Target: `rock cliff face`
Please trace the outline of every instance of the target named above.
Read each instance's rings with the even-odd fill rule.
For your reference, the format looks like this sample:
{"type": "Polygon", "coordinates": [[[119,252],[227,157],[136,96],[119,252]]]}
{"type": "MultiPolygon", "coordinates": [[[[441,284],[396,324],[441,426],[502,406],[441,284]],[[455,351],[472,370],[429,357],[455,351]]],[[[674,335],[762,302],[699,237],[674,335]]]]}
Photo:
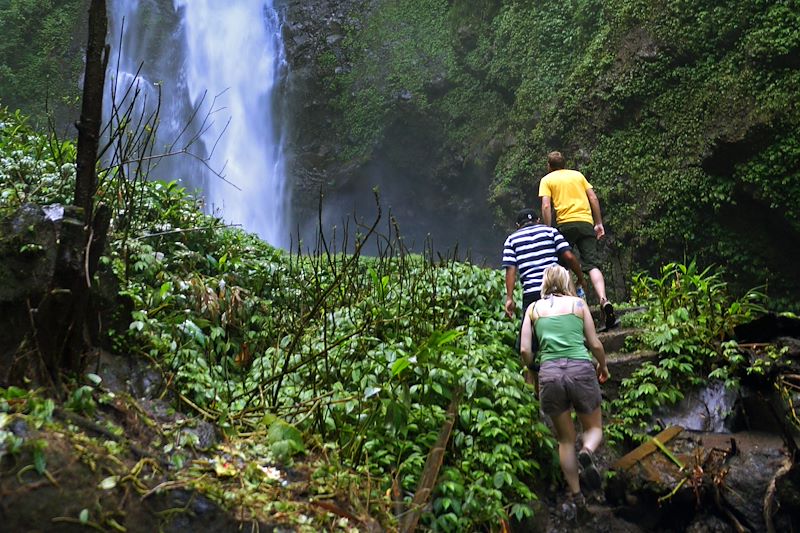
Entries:
{"type": "MultiPolygon", "coordinates": [[[[473,259],[497,262],[505,230],[494,225],[485,192],[492,180],[492,167],[497,158],[470,161],[447,145],[447,125],[435,111],[425,109],[422,103],[440,96],[448,87],[446,71],[426,81],[420,90],[405,88],[393,89],[379,116],[372,123],[376,135],[366,140],[347,126],[350,116],[373,111],[359,105],[358,91],[368,91],[367,87],[353,87],[352,69],[364,67],[363,50],[356,49],[367,24],[376,25],[370,20],[383,3],[376,0],[303,1],[288,0],[282,8],[286,23],[284,37],[289,67],[287,90],[291,121],[289,169],[294,181],[294,224],[300,226],[302,236],[309,237],[316,228],[320,193],[325,196],[322,206],[323,227],[342,226],[344,219],[371,221],[377,212],[373,190],[378,190],[384,216],[389,212],[397,222],[407,245],[419,250],[429,236],[438,250],[458,248],[462,258],[468,250],[473,259]]],[[[391,76],[392,66],[376,61],[378,70],[385,67],[384,75],[391,76]]]]}
{"type": "Polygon", "coordinates": [[[319,1],[287,0],[280,9],[285,21],[283,36],[289,68],[287,91],[291,115],[290,150],[294,158],[291,166],[296,177],[295,187],[300,205],[315,204],[319,189],[331,180],[351,175],[357,164],[343,162],[336,156],[342,149],[332,124],[339,118],[328,100],[332,93],[324,83],[331,75],[335,76],[349,70],[351,66],[342,47],[348,27],[357,29],[364,14],[370,7],[370,0],[343,0],[319,1]]]}
{"type": "Polygon", "coordinates": [[[480,246],[492,257],[516,209],[538,204],[537,192],[548,150],[562,150],[570,166],[583,171],[600,195],[607,231],[607,268],[612,286],[622,288],[635,270],[657,271],[659,265],[681,258],[697,258],[702,265],[723,264],[742,289],[768,282],[775,295],[796,300],[798,285],[788,266],[797,263],[800,238],[800,153],[796,127],[800,120],[796,97],[799,12],[791,2],[763,3],[739,0],[722,7],[705,0],[688,7],[680,3],[620,0],[521,4],[499,0],[285,1],[290,66],[296,212],[302,221],[314,210],[320,188],[325,190],[330,219],[369,203],[370,188],[376,185],[398,218],[402,232],[416,239],[428,232],[480,246]]]}

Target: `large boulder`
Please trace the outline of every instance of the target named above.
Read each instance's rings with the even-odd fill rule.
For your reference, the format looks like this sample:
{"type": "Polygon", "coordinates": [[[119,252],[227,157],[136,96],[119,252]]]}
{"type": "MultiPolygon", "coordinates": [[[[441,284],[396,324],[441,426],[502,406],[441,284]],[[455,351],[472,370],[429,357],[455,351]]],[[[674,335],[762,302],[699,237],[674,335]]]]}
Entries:
{"type": "Polygon", "coordinates": [[[104,250],[108,209],[101,206],[97,209],[91,246],[87,246],[87,232],[83,220],[83,209],[74,206],[25,204],[10,216],[0,221],[0,338],[0,385],[27,384],[59,387],[62,370],[77,371],[83,368],[88,349],[99,342],[99,323],[127,324],[125,312],[129,310],[120,297],[116,277],[110,272],[96,271],[98,261],[104,250]],[[90,315],[100,320],[86,320],[90,315]]]}
{"type": "Polygon", "coordinates": [[[0,312],[2,326],[0,330],[0,384],[18,383],[26,371],[27,363],[19,357],[36,350],[30,335],[37,305],[50,288],[54,279],[58,274],[60,261],[71,261],[67,249],[67,234],[75,233],[64,228],[83,228],[77,217],[77,209],[54,205],[42,207],[34,204],[25,204],[9,218],[0,221],[0,312]]]}
{"type": "MultiPolygon", "coordinates": [[[[619,515],[648,529],[685,530],[691,526],[697,530],[703,530],[696,517],[710,511],[722,518],[736,530],[767,531],[764,504],[772,499],[773,486],[791,460],[790,455],[780,435],[757,432],[719,433],[690,432],[673,425],[656,437],[661,445],[648,441],[617,461],[611,468],[614,473],[607,484],[606,497],[617,506],[619,515]]],[[[785,483],[787,488],[781,494],[788,503],[793,496],[794,485],[788,479],[785,483]]],[[[785,513],[778,518],[785,520],[785,513]]]]}
{"type": "Polygon", "coordinates": [[[39,295],[43,292],[53,276],[56,262],[56,244],[61,221],[64,215],[64,207],[56,205],[43,208],[33,204],[25,204],[10,218],[0,221],[0,260],[0,305],[39,295]]]}

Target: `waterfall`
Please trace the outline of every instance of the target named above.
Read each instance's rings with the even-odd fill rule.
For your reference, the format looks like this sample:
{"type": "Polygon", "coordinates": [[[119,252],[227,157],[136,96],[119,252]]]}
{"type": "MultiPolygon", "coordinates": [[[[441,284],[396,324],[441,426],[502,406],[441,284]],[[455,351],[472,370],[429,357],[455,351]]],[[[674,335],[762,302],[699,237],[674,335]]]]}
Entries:
{"type": "Polygon", "coordinates": [[[161,92],[160,118],[157,129],[156,153],[191,152],[163,158],[151,173],[151,177],[168,180],[177,179],[190,188],[201,189],[208,212],[222,217],[226,222],[241,225],[275,246],[287,247],[289,195],[284,164],[284,108],[279,92],[287,67],[281,35],[281,22],[271,0],[172,0],[112,0],[109,4],[111,59],[109,63],[109,84],[116,83],[117,99],[121,99],[126,86],[133,84],[140,92],[138,108],[154,108],[161,92]]]}

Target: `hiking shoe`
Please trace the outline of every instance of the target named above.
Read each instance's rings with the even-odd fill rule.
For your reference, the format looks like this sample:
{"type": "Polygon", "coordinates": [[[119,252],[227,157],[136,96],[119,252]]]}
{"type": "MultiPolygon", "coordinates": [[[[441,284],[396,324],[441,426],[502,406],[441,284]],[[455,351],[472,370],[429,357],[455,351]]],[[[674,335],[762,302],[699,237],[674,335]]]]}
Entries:
{"type": "Polygon", "coordinates": [[[592,452],[584,448],[578,453],[578,460],[582,470],[583,480],[589,490],[595,491],[600,489],[602,484],[602,480],[599,472],[595,465],[592,452]]]}
{"type": "Polygon", "coordinates": [[[575,503],[570,499],[568,499],[562,504],[561,509],[561,514],[563,519],[568,522],[572,522],[576,521],[577,517],[577,508],[575,503]]]}
{"type": "Polygon", "coordinates": [[[602,310],[604,318],[605,325],[605,329],[608,330],[616,326],[617,324],[617,319],[614,311],[613,306],[609,301],[605,301],[602,305],[602,310]]]}
{"type": "Polygon", "coordinates": [[[568,522],[582,522],[586,520],[589,515],[586,501],[582,493],[574,494],[567,494],[564,501],[561,506],[561,514],[563,519],[568,522]]]}

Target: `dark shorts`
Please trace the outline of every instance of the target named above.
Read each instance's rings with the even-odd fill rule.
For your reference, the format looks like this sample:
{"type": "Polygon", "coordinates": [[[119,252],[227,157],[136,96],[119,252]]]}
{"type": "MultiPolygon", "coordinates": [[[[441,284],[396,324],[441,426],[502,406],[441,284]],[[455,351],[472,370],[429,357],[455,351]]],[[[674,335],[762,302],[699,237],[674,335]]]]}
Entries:
{"type": "Polygon", "coordinates": [[[598,243],[593,225],[587,222],[568,222],[558,226],[558,230],[570,244],[574,250],[577,250],[581,264],[581,269],[586,272],[599,267],[600,261],[598,247],[598,243]]]}
{"type": "Polygon", "coordinates": [[[573,407],[578,414],[589,414],[600,406],[602,398],[596,371],[592,361],[562,358],[543,362],[539,373],[540,403],[542,411],[549,416],[556,416],[573,407]]]}

